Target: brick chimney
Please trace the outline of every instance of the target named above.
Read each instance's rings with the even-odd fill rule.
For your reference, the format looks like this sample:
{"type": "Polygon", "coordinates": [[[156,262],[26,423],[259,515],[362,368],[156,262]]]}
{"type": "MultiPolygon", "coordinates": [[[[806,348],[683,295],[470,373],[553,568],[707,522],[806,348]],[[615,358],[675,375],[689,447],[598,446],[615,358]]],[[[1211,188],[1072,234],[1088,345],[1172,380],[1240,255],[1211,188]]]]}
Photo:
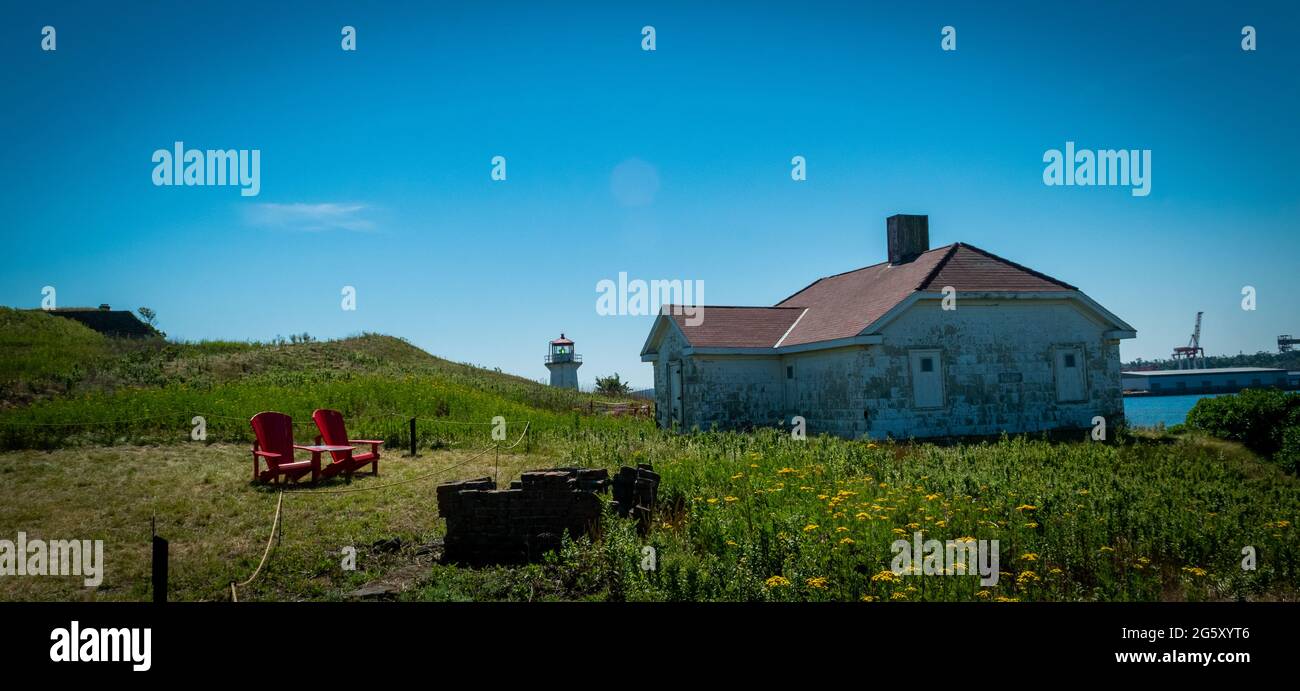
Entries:
{"type": "Polygon", "coordinates": [[[887,218],[888,261],[892,265],[910,262],[922,253],[929,250],[928,223],[928,215],[897,214],[887,218]]]}

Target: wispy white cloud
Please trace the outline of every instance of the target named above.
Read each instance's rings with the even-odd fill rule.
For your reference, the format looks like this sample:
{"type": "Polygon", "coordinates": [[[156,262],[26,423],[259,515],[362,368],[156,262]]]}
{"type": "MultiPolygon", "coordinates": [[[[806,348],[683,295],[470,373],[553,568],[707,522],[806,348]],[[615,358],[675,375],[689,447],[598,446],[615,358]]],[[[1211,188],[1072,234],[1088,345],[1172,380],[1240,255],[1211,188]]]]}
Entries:
{"type": "Polygon", "coordinates": [[[331,230],[341,230],[357,232],[372,232],[376,227],[374,222],[364,216],[368,208],[365,204],[343,203],[319,203],[315,204],[299,203],[284,204],[274,203],[263,203],[249,207],[246,213],[248,222],[255,225],[307,232],[319,232],[331,230]]]}

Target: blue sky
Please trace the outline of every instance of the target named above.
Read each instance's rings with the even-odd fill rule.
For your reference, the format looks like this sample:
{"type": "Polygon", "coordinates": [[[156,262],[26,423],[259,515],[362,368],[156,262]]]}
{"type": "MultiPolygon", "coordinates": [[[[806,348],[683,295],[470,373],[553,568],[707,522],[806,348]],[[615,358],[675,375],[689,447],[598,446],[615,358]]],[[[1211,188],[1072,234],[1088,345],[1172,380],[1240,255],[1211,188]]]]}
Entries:
{"type": "Polygon", "coordinates": [[[563,329],[584,356],[581,381],[616,371],[640,387],[651,384],[650,367],[637,358],[652,318],[596,315],[596,282],[626,272],[633,278],[703,280],[707,303],[771,305],[819,277],[879,262],[885,255],[884,218],[893,213],[929,213],[932,245],[966,241],[1074,284],[1138,329],[1139,338],[1123,343],[1123,359],[1165,356],[1188,338],[1196,310],[1206,311],[1203,342],[1211,354],[1272,350],[1277,334],[1300,332],[1294,266],[1300,251],[1300,182],[1297,178],[1300,52],[1291,34],[1300,21],[1295,3],[1117,3],[908,3],[366,3],[113,3],[7,3],[0,24],[0,134],[5,140],[0,176],[1,304],[36,307],[44,285],[56,286],[60,305],[152,306],[171,337],[261,339],[305,331],[322,338],[374,331],[402,336],[438,355],[542,379],[545,344],[563,329]],[[1137,198],[1121,187],[1049,187],[1042,184],[1043,153],[1070,140],[1082,148],[1152,149],[1151,194],[1137,198]],[[194,148],[261,150],[261,193],[244,198],[235,187],[157,187],[151,183],[152,153],[179,140],[194,148]],[[1241,26],[1257,27],[1258,51],[1241,51],[1241,26]],[[790,158],[806,156],[808,180],[791,181],[790,158]],[[357,287],[357,311],[339,309],[343,285],[357,287]],[[357,51],[340,50],[343,25],[357,27],[357,51]],[[492,182],[490,160],[506,156],[508,180],[492,182]],[[57,29],[57,51],[39,50],[44,25],[57,29]],[[957,29],[957,51],[939,50],[944,25],[957,29]],[[641,51],[642,26],[656,27],[657,51],[641,51]],[[1246,284],[1257,288],[1258,310],[1239,308],[1246,284]]]}

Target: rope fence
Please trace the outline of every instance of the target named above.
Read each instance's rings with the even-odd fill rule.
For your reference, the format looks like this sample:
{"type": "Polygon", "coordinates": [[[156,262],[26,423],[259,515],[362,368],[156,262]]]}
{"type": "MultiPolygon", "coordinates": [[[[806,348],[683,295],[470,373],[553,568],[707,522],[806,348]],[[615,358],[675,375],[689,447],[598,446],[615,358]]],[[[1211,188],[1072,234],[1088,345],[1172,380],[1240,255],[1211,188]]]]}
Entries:
{"type": "MultiPolygon", "coordinates": [[[[172,417],[201,416],[205,418],[248,421],[251,417],[224,415],[199,411],[171,411],[161,413],[123,419],[58,422],[0,421],[0,426],[42,426],[56,427],[79,426],[110,426],[172,417]]],[[[424,422],[432,422],[440,424],[491,426],[494,422],[482,422],[442,419],[438,417],[423,417],[416,415],[397,413],[384,413],[377,415],[352,415],[346,416],[348,420],[370,420],[392,418],[407,419],[416,418],[424,422]]],[[[314,426],[314,423],[296,421],[292,424],[314,426]]]]}
{"type": "Polygon", "coordinates": [[[231,582],[230,586],[232,599],[233,602],[238,602],[237,587],[242,587],[246,586],[255,580],[260,573],[269,556],[279,522],[281,511],[283,504],[284,492],[282,489],[278,496],[277,505],[266,547],[259,563],[252,575],[244,581],[238,584],[231,582]]]}

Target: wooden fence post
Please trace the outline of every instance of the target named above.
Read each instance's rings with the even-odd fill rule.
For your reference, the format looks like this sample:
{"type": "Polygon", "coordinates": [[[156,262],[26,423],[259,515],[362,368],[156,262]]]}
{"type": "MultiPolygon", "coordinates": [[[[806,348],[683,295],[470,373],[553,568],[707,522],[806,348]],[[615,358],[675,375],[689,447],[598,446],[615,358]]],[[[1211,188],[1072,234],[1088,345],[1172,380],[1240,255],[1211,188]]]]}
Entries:
{"type": "Polygon", "coordinates": [[[410,420],[410,453],[411,457],[415,457],[417,453],[416,418],[412,417],[410,420]]]}
{"type": "Polygon", "coordinates": [[[158,603],[165,603],[167,599],[168,561],[168,541],[155,534],[152,538],[152,572],[153,602],[158,603]]]}

